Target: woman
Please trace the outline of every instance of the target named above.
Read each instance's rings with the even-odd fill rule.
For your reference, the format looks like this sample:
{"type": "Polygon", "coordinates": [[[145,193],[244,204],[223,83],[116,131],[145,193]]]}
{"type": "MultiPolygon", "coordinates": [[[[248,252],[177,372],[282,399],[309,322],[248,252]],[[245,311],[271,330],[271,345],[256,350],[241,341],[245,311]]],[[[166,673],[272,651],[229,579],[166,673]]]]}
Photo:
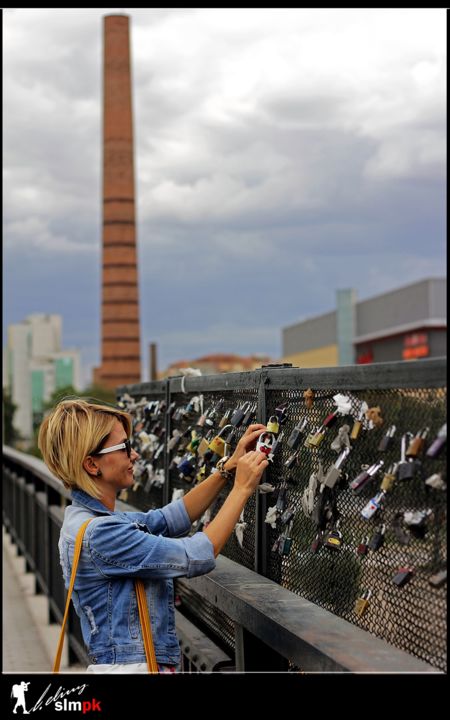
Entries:
{"type": "Polygon", "coordinates": [[[140,456],[130,445],[131,416],[117,408],[77,398],[60,401],[44,420],[40,428],[38,444],[47,467],[72,491],[72,504],[66,508],[59,543],[60,557],[66,588],[70,580],[75,540],[78,530],[85,520],[92,518],[85,532],[73,595],[90,661],[88,672],[148,672],[141,633],[133,579],[140,578],[145,582],[155,653],[161,672],[175,672],[180,662],[180,651],[175,629],[173,590],[173,577],[191,577],[207,573],[215,567],[215,559],[231,534],[247,501],[257,486],[268,463],[265,454],[251,450],[265,426],[258,424],[249,426],[232,456],[207,479],[192,489],[182,498],[170,503],[161,509],[144,512],[115,512],[116,495],[133,484],[133,465],[140,456]],[[223,488],[230,473],[235,473],[234,484],[219,512],[203,531],[186,538],[192,523],[201,517],[223,488]]]}

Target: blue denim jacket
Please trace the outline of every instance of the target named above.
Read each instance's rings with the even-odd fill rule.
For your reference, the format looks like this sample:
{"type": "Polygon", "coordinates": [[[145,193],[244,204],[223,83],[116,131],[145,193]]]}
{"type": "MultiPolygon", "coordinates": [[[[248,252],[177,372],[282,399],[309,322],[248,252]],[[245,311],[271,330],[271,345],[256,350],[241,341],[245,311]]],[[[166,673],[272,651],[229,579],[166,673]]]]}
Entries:
{"type": "Polygon", "coordinates": [[[175,629],[173,586],[172,578],[183,576],[191,577],[207,573],[215,567],[213,545],[205,533],[199,531],[190,537],[180,538],[190,530],[191,523],[182,499],[172,502],[161,509],[144,512],[128,512],[110,511],[99,501],[81,490],[73,490],[72,504],[66,508],[59,543],[60,557],[66,589],[69,585],[76,535],[84,520],[93,518],[86,529],[72,597],[76,611],[80,618],[83,637],[91,664],[133,663],[146,661],[140,626],[134,583],[135,578],[144,579],[156,657],[159,664],[177,664],[180,660],[180,651],[175,629]]]}

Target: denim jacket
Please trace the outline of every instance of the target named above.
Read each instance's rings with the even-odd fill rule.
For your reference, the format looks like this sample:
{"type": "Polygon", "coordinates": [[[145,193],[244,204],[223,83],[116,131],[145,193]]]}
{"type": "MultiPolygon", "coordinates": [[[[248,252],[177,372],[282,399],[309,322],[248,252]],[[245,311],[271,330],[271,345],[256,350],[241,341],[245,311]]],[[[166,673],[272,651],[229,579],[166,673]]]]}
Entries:
{"type": "Polygon", "coordinates": [[[170,503],[161,509],[144,512],[128,512],[110,511],[99,501],[81,490],[77,489],[72,492],[72,504],[66,508],[59,543],[60,558],[66,589],[69,585],[76,535],[84,520],[93,518],[85,532],[72,598],[76,611],[80,618],[82,632],[91,664],[133,663],[146,661],[140,626],[134,583],[135,578],[144,579],[156,657],[159,664],[177,664],[180,660],[180,651],[175,629],[173,577],[191,577],[207,573],[215,567],[213,545],[205,533],[198,532],[191,536],[182,538],[190,529],[191,523],[182,499],[170,503]]]}

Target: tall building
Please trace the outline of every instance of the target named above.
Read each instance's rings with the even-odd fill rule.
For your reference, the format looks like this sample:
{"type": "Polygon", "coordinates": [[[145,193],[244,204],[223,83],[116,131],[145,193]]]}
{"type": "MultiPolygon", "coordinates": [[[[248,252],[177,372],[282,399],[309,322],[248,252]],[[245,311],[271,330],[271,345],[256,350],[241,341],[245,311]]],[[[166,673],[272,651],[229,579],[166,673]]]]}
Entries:
{"type": "Polygon", "coordinates": [[[446,300],[446,278],[428,278],[363,301],[356,301],[354,290],[337,290],[337,310],[305,320],[282,329],[283,361],[301,367],[313,367],[409,360],[431,357],[446,356],[447,317],[446,300]]]}
{"type": "Polygon", "coordinates": [[[12,401],[17,407],[14,417],[14,425],[27,442],[33,437],[34,427],[41,422],[44,403],[49,400],[55,390],[70,385],[77,389],[81,389],[81,366],[79,352],[75,350],[61,350],[62,318],[58,315],[35,314],[28,316],[23,322],[8,326],[8,341],[4,357],[6,366],[3,385],[9,390],[12,401]]]}
{"type": "Polygon", "coordinates": [[[94,370],[94,383],[115,389],[118,385],[140,382],[141,378],[139,307],[136,245],[132,110],[129,17],[125,15],[110,15],[104,17],[103,146],[103,235],[102,268],[101,351],[101,365],[94,370]]]}

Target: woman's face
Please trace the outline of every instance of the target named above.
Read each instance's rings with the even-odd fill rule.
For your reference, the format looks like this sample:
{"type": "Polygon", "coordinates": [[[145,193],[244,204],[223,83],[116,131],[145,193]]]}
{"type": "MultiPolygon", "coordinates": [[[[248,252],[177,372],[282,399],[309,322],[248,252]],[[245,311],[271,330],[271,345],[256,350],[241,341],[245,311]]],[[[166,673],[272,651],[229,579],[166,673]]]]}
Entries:
{"type": "MultiPolygon", "coordinates": [[[[138,453],[132,449],[130,458],[125,448],[108,453],[94,456],[97,465],[101,471],[101,476],[95,479],[99,485],[117,492],[133,485],[133,468],[134,464],[139,457],[138,453]]],[[[112,430],[103,446],[103,449],[125,442],[128,439],[123,426],[118,419],[116,420],[112,430]]]]}

